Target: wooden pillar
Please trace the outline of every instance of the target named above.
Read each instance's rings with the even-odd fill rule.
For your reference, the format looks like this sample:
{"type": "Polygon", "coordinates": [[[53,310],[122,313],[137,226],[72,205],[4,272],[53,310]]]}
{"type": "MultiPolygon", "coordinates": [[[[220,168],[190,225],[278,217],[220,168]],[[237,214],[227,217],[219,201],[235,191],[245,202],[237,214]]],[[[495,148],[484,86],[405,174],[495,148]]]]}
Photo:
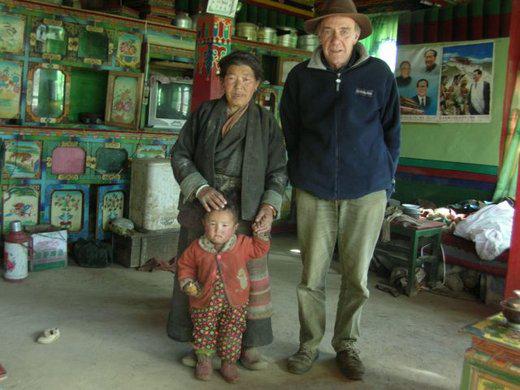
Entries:
{"type": "Polygon", "coordinates": [[[197,31],[195,61],[192,102],[191,107],[192,111],[196,110],[202,102],[221,97],[223,93],[218,75],[218,61],[231,52],[232,19],[227,17],[205,13],[200,16],[197,21],[197,31]]]}
{"type": "Polygon", "coordinates": [[[520,177],[518,177],[514,217],[513,220],[513,227],[511,245],[508,262],[506,281],[505,298],[511,297],[513,290],[520,289],[520,177]]]}
{"type": "MultiPolygon", "coordinates": [[[[512,7],[510,29],[510,39],[506,80],[506,88],[504,102],[503,129],[503,136],[506,131],[511,108],[511,100],[519,70],[520,56],[520,0],[513,0],[512,7]]],[[[505,298],[511,296],[513,290],[520,289],[520,177],[519,177],[517,185],[515,208],[515,213],[513,221],[513,227],[510,252],[508,262],[508,267],[506,281],[505,298]]],[[[520,176],[520,167],[519,168],[519,176],[520,176]]]]}

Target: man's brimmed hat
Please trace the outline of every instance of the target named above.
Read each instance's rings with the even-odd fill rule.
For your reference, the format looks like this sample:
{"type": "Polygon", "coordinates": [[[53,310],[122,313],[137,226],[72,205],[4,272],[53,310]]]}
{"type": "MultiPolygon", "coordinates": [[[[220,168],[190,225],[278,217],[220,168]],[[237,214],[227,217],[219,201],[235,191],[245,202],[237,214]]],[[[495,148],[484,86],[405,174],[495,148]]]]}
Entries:
{"type": "Polygon", "coordinates": [[[372,33],[372,28],[370,20],[366,15],[358,13],[354,2],[350,0],[321,0],[315,1],[315,17],[304,22],[305,31],[310,34],[314,34],[317,27],[322,20],[330,16],[346,16],[354,20],[359,26],[361,31],[359,39],[362,39],[368,36],[372,33]]]}

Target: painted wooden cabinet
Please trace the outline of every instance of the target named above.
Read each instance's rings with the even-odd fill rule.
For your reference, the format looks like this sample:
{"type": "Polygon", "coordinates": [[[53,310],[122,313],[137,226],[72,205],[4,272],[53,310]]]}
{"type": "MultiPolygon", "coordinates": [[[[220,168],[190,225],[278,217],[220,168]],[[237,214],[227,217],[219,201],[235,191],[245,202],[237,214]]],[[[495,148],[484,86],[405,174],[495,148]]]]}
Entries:
{"type": "Polygon", "coordinates": [[[39,3],[0,0],[0,166],[1,231],[6,232],[10,221],[21,220],[25,226],[47,223],[69,230],[69,240],[92,237],[105,240],[111,236],[106,227],[110,219],[128,215],[128,197],[131,161],[143,158],[167,158],[177,135],[166,129],[144,129],[146,104],[149,54],[145,48],[145,36],[157,47],[179,47],[186,52],[194,50],[194,32],[146,24],[142,21],[39,3]]]}
{"type": "MultiPolygon", "coordinates": [[[[108,238],[107,221],[117,216],[128,216],[130,169],[133,160],[148,158],[168,158],[179,129],[156,126],[148,120],[150,104],[158,104],[158,96],[150,100],[152,86],[149,80],[153,71],[171,80],[185,80],[188,86],[193,74],[196,32],[121,16],[23,0],[0,0],[0,230],[5,233],[11,220],[21,220],[25,226],[48,222],[69,229],[69,240],[85,237],[108,238]]],[[[309,53],[299,50],[248,42],[237,39],[232,48],[249,50],[261,57],[269,57],[275,65],[277,58],[307,58],[309,53]]],[[[272,85],[265,88],[260,103],[276,113],[282,87],[272,85]]],[[[184,95],[170,99],[182,106],[185,115],[189,99],[184,95]]],[[[284,215],[288,214],[290,202],[290,189],[284,198],[284,215]]]]}
{"type": "Polygon", "coordinates": [[[472,325],[467,326],[464,330],[472,335],[472,347],[467,350],[465,354],[462,379],[460,390],[476,390],[485,389],[508,390],[520,389],[520,331],[508,326],[502,314],[498,314],[472,325]]]}

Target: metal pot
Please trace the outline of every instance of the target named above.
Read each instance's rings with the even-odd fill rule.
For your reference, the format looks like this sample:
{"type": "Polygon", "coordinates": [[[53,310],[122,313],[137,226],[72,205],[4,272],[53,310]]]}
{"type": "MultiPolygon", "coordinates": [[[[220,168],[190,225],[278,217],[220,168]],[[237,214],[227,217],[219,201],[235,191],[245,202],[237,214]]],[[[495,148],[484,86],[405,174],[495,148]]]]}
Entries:
{"type": "Polygon", "coordinates": [[[252,23],[247,23],[243,22],[245,23],[239,23],[237,24],[236,33],[237,36],[245,39],[250,40],[256,41],[257,40],[258,30],[258,26],[252,23]]]}
{"type": "Polygon", "coordinates": [[[502,301],[501,304],[503,311],[504,316],[507,320],[509,325],[514,328],[520,329],[520,290],[514,290],[513,292],[515,296],[506,300],[502,301]]]}
{"type": "Polygon", "coordinates": [[[297,47],[303,50],[312,51],[313,51],[318,47],[319,43],[318,37],[316,35],[310,34],[308,35],[302,35],[298,37],[297,43],[297,47]]]}
{"type": "Polygon", "coordinates": [[[178,12],[175,17],[174,22],[173,21],[174,26],[187,29],[191,29],[192,27],[192,21],[190,17],[187,13],[183,12],[178,12]]]}
{"type": "Polygon", "coordinates": [[[277,38],[276,29],[268,27],[261,27],[258,30],[257,38],[258,36],[258,41],[261,42],[272,44],[276,44],[277,42],[277,38]]]}
{"type": "Polygon", "coordinates": [[[278,38],[278,44],[282,46],[296,48],[298,36],[297,35],[297,30],[294,28],[284,27],[279,29],[278,38]]]}
{"type": "Polygon", "coordinates": [[[196,30],[197,28],[197,23],[199,16],[200,18],[201,13],[200,12],[193,14],[191,17],[192,25],[192,29],[196,30]]]}

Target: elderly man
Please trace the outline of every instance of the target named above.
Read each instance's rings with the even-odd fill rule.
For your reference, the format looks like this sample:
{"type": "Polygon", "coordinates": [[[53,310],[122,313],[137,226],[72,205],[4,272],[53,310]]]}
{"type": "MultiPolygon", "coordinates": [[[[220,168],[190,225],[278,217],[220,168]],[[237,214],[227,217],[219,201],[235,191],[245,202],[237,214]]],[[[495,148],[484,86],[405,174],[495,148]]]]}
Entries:
{"type": "Polygon", "coordinates": [[[437,51],[433,49],[428,49],[424,54],[425,67],[425,71],[429,73],[435,70],[437,66],[436,61],[437,55],[437,51]]]}
{"type": "Polygon", "coordinates": [[[334,0],[316,3],[316,17],[305,22],[306,32],[317,34],[321,44],[309,60],[299,64],[291,70],[287,78],[280,107],[289,160],[289,176],[296,191],[298,237],[301,249],[303,267],[302,278],[297,290],[300,324],[300,350],[288,360],[288,370],[298,375],[308,371],[318,356],[318,348],[325,332],[325,281],[336,242],[339,249],[339,258],[342,280],[332,344],[337,354],[336,359],[340,369],[348,379],[361,379],[364,371],[355,343],[359,335],[361,310],[369,295],[367,284],[368,269],[382,224],[388,194],[392,192],[400,145],[399,101],[396,83],[391,70],[382,60],[370,57],[358,40],[371,34],[371,24],[366,16],[358,13],[353,1],[334,0]]]}
{"type": "Polygon", "coordinates": [[[490,84],[486,81],[482,80],[482,69],[475,69],[473,72],[473,82],[470,87],[469,94],[469,113],[472,115],[489,115],[490,91],[490,84]]]}
{"type": "Polygon", "coordinates": [[[429,84],[426,79],[421,79],[417,81],[416,86],[417,94],[411,98],[426,114],[429,114],[429,109],[431,105],[431,97],[427,96],[427,92],[429,84]]]}

